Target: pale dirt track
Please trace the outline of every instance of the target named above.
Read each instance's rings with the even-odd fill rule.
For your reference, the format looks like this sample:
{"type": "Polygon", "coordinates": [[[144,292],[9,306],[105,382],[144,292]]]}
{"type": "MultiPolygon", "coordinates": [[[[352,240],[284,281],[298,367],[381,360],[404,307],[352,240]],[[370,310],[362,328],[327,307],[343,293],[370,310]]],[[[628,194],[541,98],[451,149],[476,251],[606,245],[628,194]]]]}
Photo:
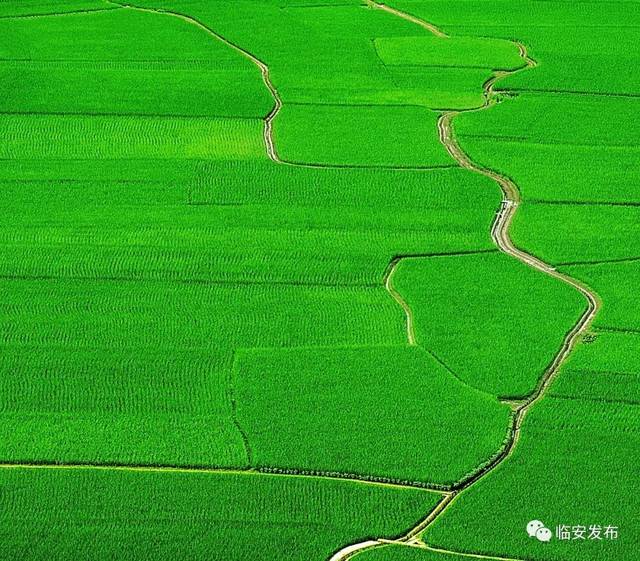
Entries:
{"type": "MultiPolygon", "coordinates": [[[[600,299],[591,289],[575,279],[557,271],[554,267],[516,247],[509,236],[509,227],[521,201],[518,187],[511,179],[476,163],[462,150],[455,136],[452,123],[455,116],[464,112],[484,110],[499,102],[494,89],[496,82],[505,77],[535,67],[535,61],[529,57],[525,45],[515,41],[524,63],[523,67],[509,71],[495,71],[492,76],[484,85],[484,104],[476,109],[443,112],[438,121],[439,138],[442,144],[461,167],[490,178],[498,184],[503,194],[503,200],[491,228],[491,236],[499,250],[528,266],[565,283],[577,290],[585,297],[587,304],[586,309],[571,330],[566,334],[560,349],[544,373],[533,393],[525,399],[513,404],[514,413],[508,439],[505,445],[490,462],[455,485],[452,490],[423,521],[397,540],[377,539],[380,546],[391,543],[412,545],[430,525],[443,515],[461,494],[487,475],[511,455],[519,440],[522,423],[529,410],[542,398],[564,362],[582,336],[588,329],[600,307],[600,299]]],[[[430,24],[403,12],[368,0],[368,4],[419,25],[439,37],[447,37],[444,33],[430,24]]],[[[471,558],[498,559],[509,561],[518,561],[500,557],[482,556],[477,554],[457,552],[433,548],[418,540],[425,548],[471,558]]],[[[333,556],[332,561],[345,561],[354,557],[360,552],[344,548],[333,556]]],[[[391,293],[407,313],[409,326],[413,324],[409,307],[403,300],[391,293]]],[[[399,260],[394,263],[389,276],[389,283],[399,260]]],[[[367,549],[375,548],[375,545],[369,545],[367,549]]]]}

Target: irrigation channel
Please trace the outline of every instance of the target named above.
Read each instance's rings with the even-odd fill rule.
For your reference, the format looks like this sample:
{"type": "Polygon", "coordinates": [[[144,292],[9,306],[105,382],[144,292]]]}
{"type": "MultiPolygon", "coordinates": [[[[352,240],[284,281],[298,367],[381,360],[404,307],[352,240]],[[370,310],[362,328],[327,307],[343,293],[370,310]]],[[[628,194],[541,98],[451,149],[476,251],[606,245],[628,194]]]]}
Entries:
{"type": "MultiPolygon", "coordinates": [[[[503,200],[491,227],[491,237],[500,251],[517,259],[528,266],[555,278],[575,288],[586,298],[588,306],[574,327],[566,334],[562,346],[544,373],[533,393],[525,400],[508,402],[513,406],[512,422],[505,445],[488,463],[448,489],[425,485],[425,489],[437,490],[443,497],[436,507],[418,524],[401,537],[393,540],[383,538],[373,539],[346,545],[335,553],[328,561],[346,561],[366,550],[394,545],[414,547],[435,552],[454,554],[469,558],[502,561],[520,561],[510,558],[447,550],[430,546],[421,539],[421,535],[434,521],[438,519],[461,494],[482,479],[510,456],[518,442],[523,420],[530,408],[542,398],[561,366],[592,321],[600,307],[600,299],[593,291],[578,281],[558,271],[550,265],[516,247],[510,238],[509,227],[521,201],[517,185],[509,178],[473,162],[457,142],[452,125],[455,116],[464,112],[484,110],[499,102],[494,87],[499,79],[536,66],[535,61],[529,57],[523,44],[516,42],[524,66],[510,71],[496,71],[484,85],[484,102],[481,108],[443,112],[438,121],[439,140],[459,166],[492,179],[498,184],[503,194],[503,200]]],[[[251,53],[230,41],[193,17],[173,11],[140,7],[111,0],[104,1],[115,7],[176,17],[196,26],[250,60],[260,71],[263,81],[274,101],[272,109],[264,118],[264,141],[267,154],[271,160],[280,164],[319,167],[312,164],[300,164],[281,160],[275,147],[273,136],[273,121],[282,107],[282,99],[271,80],[268,66],[251,53]]],[[[137,471],[151,471],[247,474],[258,471],[209,468],[205,467],[63,463],[0,463],[0,469],[53,469],[68,470],[83,469],[137,471]]],[[[385,288],[406,314],[408,345],[416,345],[412,311],[400,294],[394,289],[392,280],[398,265],[403,259],[416,259],[428,255],[402,255],[393,258],[386,270],[383,281],[385,288]]],[[[364,484],[397,487],[416,487],[405,482],[386,482],[349,474],[297,473],[273,473],[285,477],[310,477],[339,478],[364,484]]],[[[370,8],[384,11],[413,23],[445,40],[449,37],[436,26],[412,15],[372,0],[364,0],[370,8]]]]}

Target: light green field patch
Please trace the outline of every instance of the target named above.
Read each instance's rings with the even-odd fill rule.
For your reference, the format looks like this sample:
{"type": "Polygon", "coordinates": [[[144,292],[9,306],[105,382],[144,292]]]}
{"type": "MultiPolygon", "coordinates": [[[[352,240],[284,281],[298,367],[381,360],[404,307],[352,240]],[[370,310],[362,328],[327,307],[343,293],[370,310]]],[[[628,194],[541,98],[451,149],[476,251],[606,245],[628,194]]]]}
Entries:
{"type": "Polygon", "coordinates": [[[505,439],[510,409],[492,397],[465,386],[422,349],[406,347],[342,348],[340,349],[244,350],[238,354],[235,376],[238,418],[248,435],[254,454],[255,468],[295,468],[315,472],[338,472],[424,483],[451,484],[490,459],[505,439]]]}
{"type": "Polygon", "coordinates": [[[91,116],[71,115],[6,115],[0,115],[0,128],[4,131],[0,147],[0,158],[73,159],[105,159],[118,158],[145,159],[210,158],[215,159],[266,158],[262,135],[263,121],[214,118],[187,118],[91,116]]]}
{"type": "Polygon", "coordinates": [[[4,515],[0,518],[0,557],[10,559],[19,551],[22,561],[85,559],[104,561],[116,559],[135,559],[139,561],[172,561],[176,559],[253,561],[257,555],[261,561],[325,561],[339,548],[373,533],[377,536],[396,537],[423,518],[435,505],[441,495],[417,489],[403,489],[343,481],[250,474],[151,472],[131,472],[111,470],[2,469],[0,473],[0,507],[4,515]]]}
{"type": "Polygon", "coordinates": [[[374,43],[379,57],[388,65],[450,66],[457,67],[473,67],[493,69],[513,69],[523,65],[517,46],[513,42],[498,39],[467,37],[450,37],[444,38],[433,36],[417,36],[415,37],[380,37],[375,39],[374,43]]]}
{"type": "Polygon", "coordinates": [[[438,140],[436,123],[438,114],[425,108],[409,106],[351,106],[329,105],[285,105],[276,120],[274,129],[276,143],[282,159],[295,162],[335,165],[406,167],[433,167],[452,166],[454,162],[438,140]]]}
{"type": "Polygon", "coordinates": [[[386,68],[393,77],[394,81],[400,90],[391,100],[398,103],[419,104],[434,109],[464,109],[482,106],[484,99],[482,84],[490,77],[490,72],[486,69],[450,67],[410,66],[390,66],[386,68]]]}

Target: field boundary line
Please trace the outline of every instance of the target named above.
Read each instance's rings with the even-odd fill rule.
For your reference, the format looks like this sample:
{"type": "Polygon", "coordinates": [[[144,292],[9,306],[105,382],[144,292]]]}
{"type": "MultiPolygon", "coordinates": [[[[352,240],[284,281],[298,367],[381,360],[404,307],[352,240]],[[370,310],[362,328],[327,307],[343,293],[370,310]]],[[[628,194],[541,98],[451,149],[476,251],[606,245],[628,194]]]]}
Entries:
{"type": "Polygon", "coordinates": [[[148,473],[173,473],[188,474],[237,475],[272,476],[280,478],[291,478],[342,481],[353,484],[402,490],[410,489],[427,493],[434,493],[445,497],[452,493],[446,489],[435,488],[426,485],[391,481],[383,481],[365,476],[360,477],[354,474],[332,474],[328,472],[318,473],[304,472],[291,469],[281,470],[266,468],[250,468],[246,469],[215,467],[183,466],[142,464],[90,463],[38,462],[28,462],[20,461],[12,462],[4,460],[0,462],[0,469],[50,470],[71,471],[77,470],[98,471],[118,471],[148,473]]]}
{"type": "Polygon", "coordinates": [[[148,8],[137,6],[133,4],[121,3],[114,0],[104,0],[107,2],[121,8],[173,17],[180,19],[204,31],[246,58],[258,68],[261,74],[262,79],[274,102],[274,105],[267,115],[262,119],[264,123],[263,137],[268,157],[275,162],[281,162],[275,147],[273,136],[273,121],[279,112],[282,106],[282,102],[277,90],[271,81],[269,67],[255,55],[239,46],[194,17],[189,15],[174,11],[155,8],[148,8]]]}
{"type": "MultiPolygon", "coordinates": [[[[503,198],[491,227],[491,238],[500,251],[530,267],[570,286],[579,292],[586,300],[586,307],[570,331],[566,333],[560,348],[539,380],[533,392],[522,401],[514,403],[513,413],[508,436],[503,446],[491,460],[452,487],[452,493],[444,498],[439,504],[421,523],[410,529],[401,541],[405,543],[420,537],[428,527],[441,517],[462,493],[484,478],[511,456],[519,440],[523,421],[529,411],[544,395],[556,376],[560,367],[591,324],[601,305],[600,297],[583,283],[557,270],[547,263],[515,246],[510,237],[509,228],[521,201],[519,189],[513,180],[489,168],[477,164],[461,148],[455,136],[452,125],[453,118],[460,114],[480,111],[491,107],[500,101],[494,88],[497,81],[524,70],[534,68],[537,64],[529,55],[524,44],[518,41],[511,41],[517,46],[524,65],[512,70],[496,70],[483,85],[484,103],[481,107],[465,110],[443,111],[437,123],[440,141],[454,160],[463,168],[491,179],[499,185],[503,198]]],[[[369,5],[382,9],[421,26],[439,37],[448,37],[433,25],[404,12],[377,3],[372,0],[366,0],[369,5]]],[[[343,549],[345,555],[335,558],[344,561],[354,556],[347,553],[350,545],[343,549]]],[[[408,307],[400,295],[392,294],[404,309],[408,307]]],[[[397,263],[390,264],[389,280],[394,274],[397,263]]],[[[467,554],[468,557],[484,558],[477,554],[467,554]]],[[[509,559],[496,557],[483,557],[487,559],[509,559]]],[[[411,332],[413,329],[413,319],[411,315],[411,332]]]]}
{"type": "Polygon", "coordinates": [[[231,419],[241,438],[246,457],[247,466],[249,470],[253,463],[253,453],[250,441],[248,435],[240,421],[237,410],[236,388],[236,384],[238,376],[237,367],[237,349],[234,349],[232,355],[227,382],[228,384],[228,395],[230,406],[231,419]]]}
{"type": "MultiPolygon", "coordinates": [[[[111,11],[115,11],[119,8],[116,6],[112,7],[104,7],[92,9],[76,10],[72,10],[65,12],[52,12],[37,14],[28,14],[12,15],[0,16],[0,20],[30,19],[36,19],[50,17],[58,17],[70,15],[89,15],[96,13],[111,11]]],[[[104,1],[109,2],[109,0],[104,1]]]]}
{"type": "Polygon", "coordinates": [[[640,261],[640,256],[634,256],[630,257],[626,257],[616,258],[588,261],[558,262],[555,265],[558,267],[563,267],[594,266],[610,264],[616,264],[623,263],[640,261]]]}

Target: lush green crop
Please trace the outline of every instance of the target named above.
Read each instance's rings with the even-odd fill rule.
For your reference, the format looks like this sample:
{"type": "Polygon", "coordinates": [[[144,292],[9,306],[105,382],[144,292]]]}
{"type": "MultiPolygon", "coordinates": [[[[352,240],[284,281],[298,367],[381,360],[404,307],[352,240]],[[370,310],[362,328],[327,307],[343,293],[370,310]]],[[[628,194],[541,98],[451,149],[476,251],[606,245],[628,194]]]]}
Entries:
{"type": "Polygon", "coordinates": [[[63,13],[71,11],[79,11],[100,10],[109,9],[109,6],[99,0],[59,0],[54,3],[50,0],[4,0],[0,5],[0,19],[9,18],[14,18],[32,15],[39,15],[58,13],[63,13]]]}
{"type": "Polygon", "coordinates": [[[283,551],[287,561],[324,561],[345,544],[372,536],[395,537],[417,522],[435,505],[440,495],[417,489],[403,489],[333,480],[249,474],[134,472],[106,470],[2,469],[0,475],[2,516],[0,520],[0,558],[13,558],[17,551],[25,561],[41,560],[66,561],[71,558],[104,561],[123,558],[144,561],[172,561],[176,559],[194,559],[256,561],[256,555],[264,561],[283,561],[283,551]]]}
{"type": "Polygon", "coordinates": [[[78,14],[29,20],[0,20],[0,33],[5,39],[0,45],[0,79],[1,85],[0,112],[85,113],[109,113],[146,115],[260,117],[268,112],[273,102],[262,82],[257,67],[246,58],[217,39],[194,26],[177,18],[129,10],[111,10],[92,14],[78,14]]]}
{"type": "Polygon", "coordinates": [[[603,261],[631,259],[640,257],[640,207],[636,206],[601,204],[576,204],[569,202],[567,204],[525,203],[514,220],[513,239],[519,246],[527,248],[546,260],[555,264],[586,263],[595,263],[603,261]]]}
{"type": "Polygon", "coordinates": [[[639,526],[636,511],[639,488],[636,473],[638,447],[640,443],[637,420],[637,406],[619,403],[611,404],[575,399],[561,399],[548,397],[538,404],[526,419],[519,442],[512,457],[457,499],[446,512],[427,532],[425,538],[429,543],[443,548],[532,560],[557,561],[595,559],[616,561],[633,558],[638,547],[639,526]],[[533,519],[540,519],[555,533],[556,526],[594,525],[619,527],[619,537],[615,540],[553,541],[544,544],[526,535],[526,524],[533,519]],[[486,518],[487,512],[491,513],[490,524],[486,518]]]}
{"type": "Polygon", "coordinates": [[[453,37],[446,40],[432,35],[416,37],[384,37],[376,39],[374,43],[377,53],[384,62],[389,65],[401,65],[469,67],[476,67],[492,69],[510,69],[522,66],[523,62],[519,55],[517,46],[511,42],[498,39],[466,37],[453,37]]]}
{"type": "Polygon", "coordinates": [[[628,119],[629,114],[636,114],[640,109],[640,99],[619,97],[602,98],[586,96],[551,95],[523,93],[516,98],[495,106],[484,112],[472,112],[461,115],[456,119],[455,129],[462,141],[463,146],[473,155],[473,139],[477,137],[499,141],[514,141],[547,145],[552,144],[586,146],[635,147],[638,135],[637,124],[633,119],[628,119]],[[612,121],[616,123],[615,127],[610,126],[612,121]]]}
{"type": "Polygon", "coordinates": [[[243,351],[238,355],[235,374],[238,420],[245,429],[252,447],[256,467],[298,468],[307,471],[352,473],[427,483],[452,484],[492,457],[505,439],[510,411],[494,398],[463,384],[422,349],[407,347],[376,347],[378,348],[306,349],[243,351]]]}
{"type": "Polygon", "coordinates": [[[478,389],[500,396],[524,396],[533,391],[538,379],[560,347],[565,333],[579,317],[586,303],[578,293],[561,282],[542,275],[512,258],[498,253],[439,257],[403,261],[393,281],[414,312],[417,341],[437,356],[468,384],[478,389]],[[528,287],[525,295],[520,289],[523,283],[528,287]],[[545,319],[544,323],[539,322],[542,315],[545,319]],[[456,318],[450,322],[444,318],[456,318]]]}
{"type": "Polygon", "coordinates": [[[339,165],[405,167],[420,167],[451,166],[454,162],[438,141],[437,130],[437,113],[424,108],[408,106],[370,106],[364,107],[329,105],[285,105],[275,122],[275,138],[281,157],[288,161],[339,165]]]}
{"type": "Polygon", "coordinates": [[[496,138],[464,137],[460,140],[471,153],[475,161],[507,174],[516,181],[525,200],[593,202],[640,202],[640,190],[637,183],[628,179],[640,176],[640,150],[631,146],[579,146],[567,144],[542,144],[524,143],[514,139],[504,140],[496,138]]]}
{"type": "Polygon", "coordinates": [[[403,545],[392,545],[388,544],[383,546],[370,549],[362,552],[357,556],[363,561],[459,561],[464,558],[457,554],[450,554],[418,547],[414,547],[403,545]]]}
{"type": "MultiPolygon", "coordinates": [[[[517,92],[492,109],[455,116],[454,130],[472,158],[515,179],[525,199],[514,220],[514,240],[596,289],[604,302],[590,333],[525,420],[513,456],[454,501],[424,538],[451,549],[533,559],[631,559],[636,543],[637,353],[640,324],[637,212],[625,203],[638,203],[638,99],[616,94],[637,94],[637,18],[632,3],[412,0],[390,3],[443,26],[452,38],[438,38],[416,24],[356,0],[285,1],[136,0],[141,6],[172,10],[212,28],[213,34],[186,18],[81,0],[77,2],[4,1],[0,7],[0,206],[3,216],[0,239],[0,461],[188,465],[332,472],[427,483],[452,483],[494,455],[503,443],[509,412],[494,396],[524,396],[532,391],[586,304],[577,291],[494,251],[488,234],[501,194],[495,182],[458,167],[437,139],[437,109],[479,107],[491,68],[514,68],[524,63],[511,39],[522,40],[540,64],[496,84],[517,92]],[[523,528],[533,516],[550,524],[620,524],[620,542],[574,548],[530,542],[523,528]],[[284,107],[274,120],[275,148],[282,158],[310,165],[297,167],[268,160],[262,119],[275,103],[255,63],[214,35],[219,33],[266,64],[284,107]],[[400,255],[415,256],[400,263],[392,283],[411,307],[419,347],[407,347],[406,314],[382,285],[388,262],[400,255]],[[29,18],[10,16],[65,11],[83,13],[29,18]],[[629,261],[596,265],[574,263],[625,258],[629,261]]],[[[440,496],[419,490],[295,476],[106,470],[3,469],[0,476],[0,558],[295,560],[326,559],[339,548],[366,538],[399,536],[425,517],[440,496]]],[[[390,546],[362,555],[448,559],[446,554],[390,546]]]]}
{"type": "Polygon", "coordinates": [[[574,266],[561,268],[572,275],[593,287],[603,299],[602,309],[595,321],[597,327],[617,328],[635,331],[640,330],[640,307],[637,296],[637,288],[640,282],[640,260],[633,260],[595,265],[574,266]]]}
{"type": "Polygon", "coordinates": [[[163,117],[139,116],[123,116],[47,115],[42,114],[12,115],[0,115],[0,127],[4,132],[0,150],[0,159],[119,159],[136,158],[147,159],[206,158],[218,159],[253,158],[265,157],[261,134],[262,122],[256,119],[188,118],[167,119],[163,117]]]}
{"type": "Polygon", "coordinates": [[[582,345],[578,347],[550,389],[550,394],[568,399],[577,399],[626,403],[640,403],[640,337],[638,333],[619,331],[598,331],[586,337],[582,345]]]}

